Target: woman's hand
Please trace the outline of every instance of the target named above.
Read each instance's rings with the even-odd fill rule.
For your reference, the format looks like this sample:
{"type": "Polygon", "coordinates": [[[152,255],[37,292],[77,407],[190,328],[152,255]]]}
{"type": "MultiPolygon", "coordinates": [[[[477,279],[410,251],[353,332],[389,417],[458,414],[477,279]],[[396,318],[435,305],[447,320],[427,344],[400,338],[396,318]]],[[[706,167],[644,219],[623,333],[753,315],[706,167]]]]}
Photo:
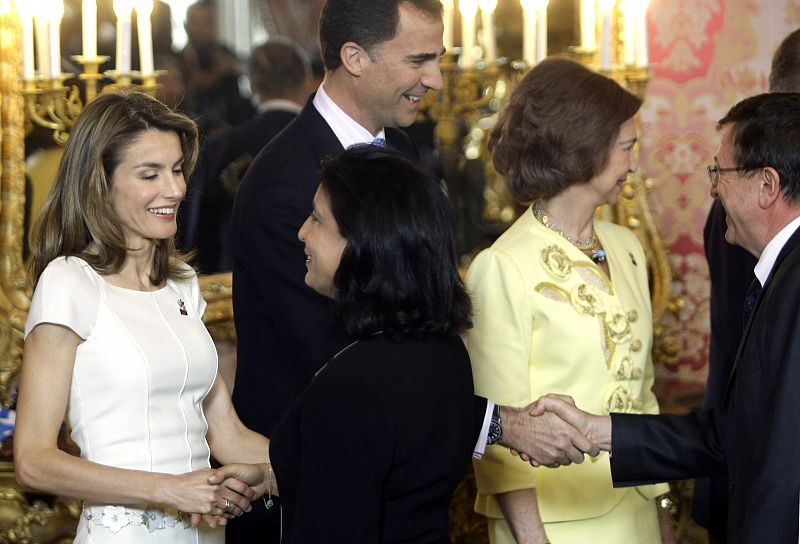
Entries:
{"type": "MultiPolygon", "coordinates": [[[[222,485],[211,478],[215,470],[208,468],[179,475],[169,475],[163,481],[160,492],[162,498],[159,502],[171,505],[182,511],[203,515],[209,514],[218,518],[229,519],[251,510],[250,502],[257,496],[246,484],[240,482],[237,486],[233,481],[226,485],[222,485]]],[[[219,523],[224,525],[220,519],[219,523]]]]}
{"type": "MultiPolygon", "coordinates": [[[[270,486],[268,471],[266,465],[247,464],[239,463],[233,463],[216,469],[214,474],[209,479],[210,482],[228,487],[237,492],[243,494],[247,494],[240,486],[246,486],[253,495],[250,501],[265,494],[270,486]]],[[[270,491],[272,495],[277,495],[277,486],[273,475],[273,479],[270,491]]]]}
{"type": "Polygon", "coordinates": [[[662,544],[676,544],[676,538],[673,519],[669,509],[663,508],[657,506],[660,530],[661,532],[661,540],[662,544]]]}

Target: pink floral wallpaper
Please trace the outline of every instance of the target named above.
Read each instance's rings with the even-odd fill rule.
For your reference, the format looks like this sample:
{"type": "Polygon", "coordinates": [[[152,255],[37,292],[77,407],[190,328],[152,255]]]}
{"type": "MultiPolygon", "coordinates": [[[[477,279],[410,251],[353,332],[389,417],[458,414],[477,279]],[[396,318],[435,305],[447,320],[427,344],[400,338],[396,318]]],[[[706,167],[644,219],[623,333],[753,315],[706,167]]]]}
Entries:
{"type": "Polygon", "coordinates": [[[652,76],[641,115],[643,128],[640,168],[658,181],[649,197],[660,233],[665,241],[677,277],[673,286],[674,294],[683,298],[686,304],[679,315],[667,317],[667,327],[680,344],[681,354],[676,365],[659,368],[658,375],[662,392],[679,382],[682,389],[701,390],[705,382],[708,344],[708,272],[703,250],[702,230],[711,201],[705,167],[712,159],[718,144],[715,124],[733,104],[746,96],[766,91],[772,53],[786,34],[800,26],[800,0],[650,0],[648,20],[652,76]]]}

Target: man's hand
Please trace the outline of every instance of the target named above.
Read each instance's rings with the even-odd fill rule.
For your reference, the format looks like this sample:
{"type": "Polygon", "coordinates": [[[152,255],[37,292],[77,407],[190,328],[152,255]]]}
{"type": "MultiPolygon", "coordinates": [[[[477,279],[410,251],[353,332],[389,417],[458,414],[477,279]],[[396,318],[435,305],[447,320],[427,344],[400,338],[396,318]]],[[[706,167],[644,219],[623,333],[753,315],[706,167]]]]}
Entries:
{"type": "MultiPolygon", "coordinates": [[[[530,416],[539,416],[549,413],[556,415],[562,420],[576,429],[600,450],[611,451],[611,416],[599,416],[587,413],[576,407],[573,399],[567,395],[549,394],[542,397],[528,407],[530,416]]],[[[536,458],[521,452],[521,457],[536,466],[536,458]]],[[[588,452],[592,455],[597,455],[598,451],[594,453],[588,452]]]]}
{"type": "Polygon", "coordinates": [[[500,411],[503,424],[503,434],[500,444],[511,448],[513,452],[520,452],[523,459],[530,462],[534,466],[544,465],[552,468],[573,463],[583,462],[585,452],[593,456],[599,453],[597,446],[572,425],[545,409],[541,409],[536,413],[537,408],[535,403],[525,408],[519,409],[501,406],[500,411]]]}

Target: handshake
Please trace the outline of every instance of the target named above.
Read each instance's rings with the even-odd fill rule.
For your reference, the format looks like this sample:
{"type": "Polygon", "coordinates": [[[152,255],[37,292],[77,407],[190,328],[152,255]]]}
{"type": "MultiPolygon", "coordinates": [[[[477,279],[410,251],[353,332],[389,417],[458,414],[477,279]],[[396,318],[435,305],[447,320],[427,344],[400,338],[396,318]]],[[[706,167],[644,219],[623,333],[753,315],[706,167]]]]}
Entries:
{"type": "Polygon", "coordinates": [[[516,409],[504,406],[500,408],[501,419],[503,426],[503,435],[499,443],[510,448],[513,454],[517,455],[534,466],[556,467],[583,462],[585,453],[595,457],[602,450],[611,451],[611,420],[609,416],[598,416],[582,411],[576,407],[573,399],[567,395],[547,394],[525,408],[516,409]]]}

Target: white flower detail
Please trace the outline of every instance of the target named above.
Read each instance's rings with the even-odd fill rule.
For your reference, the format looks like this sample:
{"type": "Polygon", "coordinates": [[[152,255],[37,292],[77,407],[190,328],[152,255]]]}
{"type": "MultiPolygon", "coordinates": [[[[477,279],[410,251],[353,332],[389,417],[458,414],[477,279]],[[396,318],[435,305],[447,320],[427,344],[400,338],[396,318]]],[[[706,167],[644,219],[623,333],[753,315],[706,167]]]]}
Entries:
{"type": "Polygon", "coordinates": [[[101,519],[101,524],[112,532],[115,533],[119,532],[122,528],[130,524],[126,509],[121,506],[114,506],[108,505],[104,507],[101,519]]]}
{"type": "Polygon", "coordinates": [[[145,511],[145,524],[147,527],[149,532],[153,532],[156,530],[164,529],[165,525],[164,512],[160,510],[156,509],[149,509],[145,511]]]}

